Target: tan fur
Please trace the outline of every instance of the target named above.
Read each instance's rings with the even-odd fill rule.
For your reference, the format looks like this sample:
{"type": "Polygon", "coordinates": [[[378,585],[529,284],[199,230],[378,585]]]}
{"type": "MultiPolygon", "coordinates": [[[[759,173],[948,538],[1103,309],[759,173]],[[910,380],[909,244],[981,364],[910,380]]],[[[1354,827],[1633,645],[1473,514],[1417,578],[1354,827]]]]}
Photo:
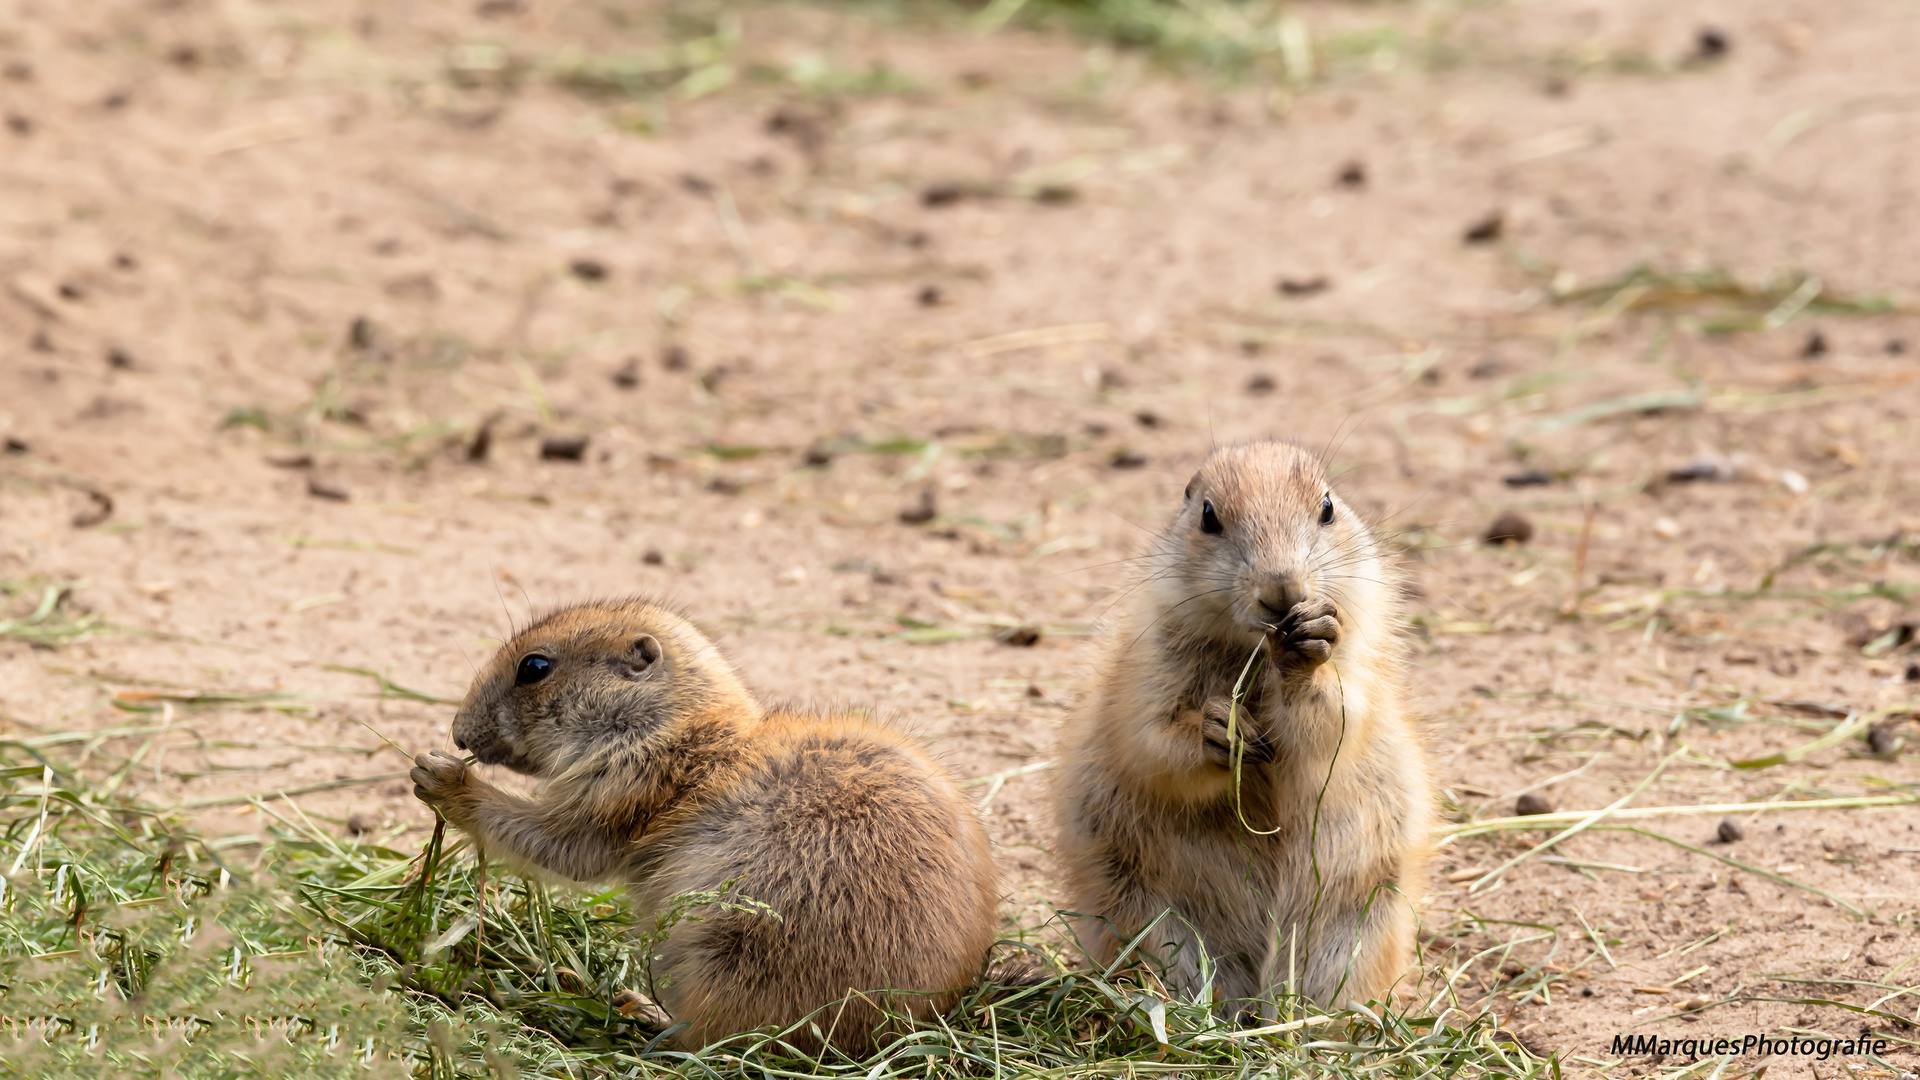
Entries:
{"type": "Polygon", "coordinates": [[[1423,749],[1403,706],[1395,615],[1398,587],[1365,523],[1332,492],[1319,460],[1288,443],[1261,442],[1217,449],[1203,463],[1127,600],[1092,701],[1065,725],[1055,788],[1062,860],[1083,942],[1100,962],[1170,909],[1141,945],[1183,994],[1203,988],[1197,938],[1213,963],[1212,992],[1228,1008],[1272,1015],[1259,1001],[1293,989],[1325,1005],[1383,999],[1411,962],[1414,924],[1410,900],[1422,891],[1433,798],[1423,749]],[[1227,742],[1228,705],[1236,679],[1256,649],[1263,660],[1227,742]],[[1211,501],[1221,532],[1203,532],[1203,508],[1211,501]],[[1324,497],[1332,497],[1334,521],[1320,525],[1324,497]]]}
{"type": "Polygon", "coordinates": [[[976,811],[948,775],[906,737],[857,718],[763,711],[710,641],[672,611],[637,601],[572,607],[522,630],[478,675],[453,724],[454,741],[485,761],[544,779],[538,796],[524,800],[490,785],[449,754],[435,751],[417,758],[416,792],[496,858],[575,881],[627,881],[641,926],[677,896],[737,880],[735,892],[772,907],[779,919],[745,910],[703,909],[674,928],[655,967],[659,1004],[676,1020],[691,1023],[675,1039],[685,1049],[766,1025],[785,1026],[855,993],[815,1019],[831,1043],[853,1051],[869,1045],[884,1010],[921,1017],[944,1009],[978,976],[994,937],[998,889],[988,841],[976,811]],[[555,667],[539,682],[516,686],[516,670],[529,653],[546,657],[555,667]]]}

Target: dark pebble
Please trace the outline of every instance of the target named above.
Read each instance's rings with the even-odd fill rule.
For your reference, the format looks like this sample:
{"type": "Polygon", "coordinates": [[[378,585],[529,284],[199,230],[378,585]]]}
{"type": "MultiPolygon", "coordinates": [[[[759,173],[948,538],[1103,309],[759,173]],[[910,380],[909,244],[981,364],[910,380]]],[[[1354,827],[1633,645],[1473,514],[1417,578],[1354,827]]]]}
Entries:
{"type": "Polygon", "coordinates": [[[374,828],[374,821],[365,815],[357,812],[349,815],[345,824],[346,830],[349,834],[357,837],[371,833],[374,828]]]}
{"type": "Polygon", "coordinates": [[[268,455],[265,460],[274,467],[288,469],[304,469],[311,468],[314,464],[314,458],[310,453],[302,451],[291,453],[268,455]]]}
{"type": "Polygon", "coordinates": [[[75,282],[61,282],[57,288],[57,293],[63,299],[74,303],[84,298],[84,290],[75,282]]]}
{"type": "Polygon", "coordinates": [[[830,465],[833,459],[832,453],[821,444],[815,444],[808,447],[803,457],[803,465],[811,467],[824,467],[830,465]]]}
{"type": "Polygon", "coordinates": [[[706,486],[707,490],[714,493],[730,496],[740,495],[744,489],[744,485],[734,478],[723,475],[714,475],[708,482],[706,486]]]}
{"type": "Polygon", "coordinates": [[[1139,425],[1145,428],[1152,429],[1159,428],[1165,421],[1157,414],[1147,409],[1136,413],[1134,418],[1139,425]]]}
{"type": "Polygon", "coordinates": [[[1108,368],[1101,370],[1099,377],[1099,389],[1103,391],[1111,391],[1125,388],[1128,384],[1124,374],[1114,369],[1108,368]]]}
{"type": "MultiPolygon", "coordinates": [[[[1907,682],[1920,682],[1920,662],[1910,662],[1905,670],[1904,677],[1907,682]]],[[[12,449],[13,440],[9,440],[9,449],[12,449]]]]}
{"type": "Polygon", "coordinates": [[[678,178],[678,182],[682,189],[692,194],[699,195],[708,195],[714,191],[714,184],[706,178],[698,174],[689,172],[683,174],[678,178]]]}
{"type": "Polygon", "coordinates": [[[29,452],[30,446],[26,441],[15,436],[7,436],[4,442],[5,452],[11,454],[24,454],[29,452]]]}
{"type": "Polygon", "coordinates": [[[312,497],[335,501],[346,501],[349,497],[349,493],[345,486],[335,480],[317,475],[312,475],[308,477],[307,490],[312,497]]]}
{"type": "Polygon", "coordinates": [[[996,640],[1004,644],[1020,647],[1031,647],[1036,645],[1042,640],[1043,632],[1039,627],[1027,625],[1015,627],[1004,628],[995,632],[994,636],[996,640]]]}
{"type": "Polygon", "coordinates": [[[488,460],[491,448],[493,419],[485,420],[476,428],[468,442],[464,452],[466,461],[473,463],[480,463],[488,460]]]}
{"type": "Polygon", "coordinates": [[[1495,378],[1504,373],[1507,366],[1498,360],[1488,359],[1476,364],[1468,370],[1468,377],[1477,380],[1483,380],[1495,378]]]}
{"type": "Polygon", "coordinates": [[[645,551],[640,558],[644,564],[652,566],[658,566],[663,564],[665,560],[664,554],[657,549],[649,549],[645,551]]]}
{"type": "Polygon", "coordinates": [[[129,370],[135,367],[133,357],[121,346],[112,346],[107,350],[106,359],[109,367],[118,370],[129,370]]]}
{"type": "Polygon", "coordinates": [[[1905,340],[1900,338],[1890,338],[1883,344],[1883,350],[1886,355],[1895,356],[1904,354],[1907,347],[1905,340]]]}
{"type": "Polygon", "coordinates": [[[1262,373],[1250,377],[1246,385],[1246,392],[1253,395],[1262,395],[1274,392],[1278,388],[1273,376],[1262,373]]]}
{"type": "Polygon", "coordinates": [[[920,306],[927,307],[937,306],[943,302],[944,296],[939,286],[929,284],[921,288],[916,295],[916,301],[920,306]]]}
{"type": "Polygon", "coordinates": [[[1729,844],[1737,842],[1744,838],[1744,831],[1740,825],[1731,818],[1723,818],[1717,826],[1716,835],[1719,842],[1729,844]]]}
{"type": "Polygon", "coordinates": [[[1103,437],[1109,434],[1110,429],[1107,424],[1097,421],[1090,421],[1083,424],[1082,430],[1085,434],[1097,438],[1103,437]]]}
{"type": "Polygon", "coordinates": [[[38,352],[52,352],[54,347],[49,334],[43,329],[37,329],[30,339],[29,345],[32,350],[38,352]]]}
{"type": "Polygon", "coordinates": [[[1075,186],[1064,184],[1047,184],[1040,187],[1034,194],[1034,200],[1043,205],[1061,206],[1075,203],[1079,198],[1079,191],[1075,186]]]}
{"type": "Polygon", "coordinates": [[[1517,512],[1507,511],[1499,515],[1489,527],[1483,538],[1486,543],[1497,544],[1511,542],[1524,544],[1530,540],[1534,532],[1534,527],[1530,520],[1517,512]]]}
{"type": "Polygon", "coordinates": [[[589,437],[584,435],[568,435],[564,436],[549,436],[542,439],[540,449],[540,455],[543,460],[551,460],[576,462],[581,461],[589,443],[589,437]]]}
{"type": "Polygon", "coordinates": [[[1119,469],[1135,469],[1144,467],[1147,463],[1147,458],[1138,452],[1128,449],[1116,450],[1110,460],[1112,467],[1119,469]]]}
{"type": "Polygon", "coordinates": [[[1731,48],[1731,41],[1726,32],[1714,27],[1703,27],[1696,33],[1695,54],[1698,58],[1705,60],[1719,59],[1727,55],[1731,48]]]}
{"type": "Polygon", "coordinates": [[[719,386],[731,375],[731,371],[726,365],[718,365],[700,374],[698,380],[703,389],[711,394],[717,393],[719,386]]]}
{"type": "Polygon", "coordinates": [[[357,350],[366,350],[374,345],[376,337],[376,328],[371,319],[363,314],[354,318],[350,324],[347,337],[349,346],[357,350]]]}
{"type": "Polygon", "coordinates": [[[113,500],[106,493],[96,490],[88,490],[86,494],[89,501],[87,506],[75,513],[71,520],[72,525],[77,528],[85,528],[100,524],[110,517],[114,508],[113,500]]]}
{"type": "Polygon", "coordinates": [[[920,525],[932,521],[937,514],[937,502],[932,488],[924,488],[916,505],[901,510],[898,514],[899,522],[910,525],[920,525]]]}
{"type": "Polygon", "coordinates": [[[670,371],[684,371],[690,367],[691,359],[688,350],[682,345],[678,343],[670,343],[663,348],[660,361],[663,369],[670,371]]]}
{"type": "Polygon", "coordinates": [[[1320,275],[1309,278],[1282,278],[1277,284],[1277,290],[1283,295],[1290,297],[1307,297],[1327,291],[1331,288],[1331,281],[1326,275],[1320,275]]]}
{"type": "Polygon", "coordinates": [[[27,62],[18,60],[11,60],[0,66],[0,76],[10,81],[21,82],[31,81],[34,73],[32,66],[27,62]]]}
{"type": "Polygon", "coordinates": [[[1336,174],[1336,182],[1339,186],[1352,189],[1358,189],[1366,186],[1368,178],[1367,169],[1363,162],[1356,160],[1345,163],[1336,174]]]}
{"type": "Polygon", "coordinates": [[[1487,244],[1497,241],[1504,234],[1504,212],[1496,210],[1470,225],[1463,234],[1463,241],[1468,244],[1487,244]]]}
{"type": "Polygon", "coordinates": [[[637,388],[641,381],[641,373],[638,359],[630,359],[612,374],[611,380],[616,387],[623,390],[631,390],[637,388]]]}
{"type": "Polygon", "coordinates": [[[1812,359],[1822,357],[1829,353],[1829,344],[1822,330],[1812,329],[1807,334],[1801,350],[1801,358],[1812,359]]]}
{"type": "Polygon", "coordinates": [[[604,280],[608,277],[609,271],[605,263],[593,258],[578,258],[569,263],[568,269],[574,276],[584,281],[593,282],[599,282],[604,280]]]}
{"type": "Polygon", "coordinates": [[[6,118],[6,125],[13,134],[24,137],[32,133],[34,126],[33,122],[29,117],[16,113],[9,113],[6,118]]]}
{"type": "Polygon", "coordinates": [[[1517,816],[1534,816],[1553,812],[1552,804],[1543,796],[1534,792],[1529,792],[1519,796],[1516,801],[1515,812],[1517,816]]]}
{"type": "Polygon", "coordinates": [[[966,196],[966,190],[961,184],[948,182],[930,185],[922,191],[921,200],[923,206],[930,208],[939,208],[953,205],[961,201],[966,196]]]}
{"type": "Polygon", "coordinates": [[[1551,473],[1536,469],[1508,475],[1504,478],[1504,482],[1507,486],[1516,488],[1521,487],[1550,485],[1554,479],[1551,473]]]}
{"type": "Polygon", "coordinates": [[[1874,755],[1884,757],[1893,754],[1897,745],[1897,737],[1890,727],[1880,724],[1870,725],[1866,735],[1866,741],[1870,750],[1874,755]]]}

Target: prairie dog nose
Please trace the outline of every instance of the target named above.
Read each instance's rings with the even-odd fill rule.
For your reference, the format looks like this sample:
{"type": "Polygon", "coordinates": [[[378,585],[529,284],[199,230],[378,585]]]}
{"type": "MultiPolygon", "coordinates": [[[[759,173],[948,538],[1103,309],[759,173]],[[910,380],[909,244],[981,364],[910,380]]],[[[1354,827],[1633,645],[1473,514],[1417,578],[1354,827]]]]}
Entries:
{"type": "Polygon", "coordinates": [[[1257,588],[1256,596],[1263,613],[1276,621],[1283,617],[1297,604],[1305,598],[1305,591],[1298,576],[1290,572],[1266,575],[1260,582],[1257,588]]]}
{"type": "Polygon", "coordinates": [[[453,736],[453,740],[457,748],[463,750],[467,750],[468,748],[464,738],[456,732],[453,736]]]}

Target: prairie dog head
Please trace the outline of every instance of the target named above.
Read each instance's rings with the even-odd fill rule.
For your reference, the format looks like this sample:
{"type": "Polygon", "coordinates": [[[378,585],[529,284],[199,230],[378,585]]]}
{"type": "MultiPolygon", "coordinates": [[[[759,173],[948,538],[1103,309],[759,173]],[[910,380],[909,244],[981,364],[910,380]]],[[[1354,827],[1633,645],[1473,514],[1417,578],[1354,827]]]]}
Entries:
{"type": "Polygon", "coordinates": [[[638,746],[679,718],[718,707],[759,715],[759,709],[717,647],[682,617],[654,604],[633,600],[577,605],[549,614],[521,631],[485,664],[462,703],[452,725],[453,742],[487,764],[499,764],[532,776],[551,777],[592,752],[614,745],[638,746]]]}
{"type": "Polygon", "coordinates": [[[1333,491],[1321,460],[1289,442],[1259,441],[1213,449],[1186,487],[1179,511],[1150,559],[1154,602],[1170,632],[1242,648],[1250,647],[1303,600],[1325,597],[1337,604],[1346,623],[1384,618],[1390,601],[1385,565],[1368,525],[1333,491]]]}

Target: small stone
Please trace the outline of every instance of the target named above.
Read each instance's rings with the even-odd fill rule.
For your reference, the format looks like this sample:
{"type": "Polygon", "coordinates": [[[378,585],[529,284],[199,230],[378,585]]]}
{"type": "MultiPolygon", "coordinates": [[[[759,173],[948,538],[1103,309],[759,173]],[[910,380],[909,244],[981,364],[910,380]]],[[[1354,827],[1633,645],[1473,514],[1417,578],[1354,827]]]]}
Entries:
{"type": "Polygon", "coordinates": [[[1312,296],[1330,290],[1332,283],[1326,275],[1318,275],[1308,278],[1281,278],[1277,284],[1277,289],[1282,295],[1295,298],[1312,296]]]}
{"type": "Polygon", "coordinates": [[[994,634],[995,639],[1004,644],[1019,647],[1032,647],[1042,641],[1043,633],[1039,627],[1028,625],[998,629],[994,634]]]}
{"type": "Polygon", "coordinates": [[[1553,807],[1545,797],[1535,792],[1529,792],[1518,796],[1515,805],[1516,816],[1534,816],[1553,812],[1553,807]]]}
{"type": "Polygon", "coordinates": [[[349,327],[348,342],[351,347],[357,350],[364,350],[373,346],[376,336],[375,327],[371,319],[363,314],[354,318],[349,327]]]}
{"type": "Polygon", "coordinates": [[[1504,483],[1510,487],[1544,486],[1552,483],[1554,478],[1551,473],[1536,469],[1508,475],[1504,479],[1504,483]]]}
{"type": "Polygon", "coordinates": [[[593,258],[583,257],[572,260],[568,266],[569,271],[578,279],[589,282],[599,282],[605,280],[609,274],[608,266],[603,262],[593,258]]]}
{"type": "MultiPolygon", "coordinates": [[[[1904,679],[1909,682],[1920,682],[1920,662],[1910,662],[1905,670],[1904,679]]],[[[16,440],[8,439],[8,448],[12,452],[16,440]]],[[[20,452],[24,452],[25,447],[22,443],[20,452]]]]}
{"type": "Polygon", "coordinates": [[[475,430],[469,440],[464,452],[466,460],[471,463],[481,463],[486,461],[490,454],[494,420],[490,418],[481,423],[475,430]]]}
{"type": "Polygon", "coordinates": [[[1274,392],[1277,388],[1277,383],[1270,374],[1260,373],[1249,378],[1246,384],[1246,392],[1251,395],[1264,395],[1274,392]]]}
{"type": "Polygon", "coordinates": [[[1500,239],[1504,231],[1504,212],[1495,210],[1470,225],[1463,233],[1463,242],[1469,244],[1490,244],[1500,239]]]}
{"type": "Polygon", "coordinates": [[[30,450],[30,445],[24,440],[16,436],[7,436],[4,441],[5,452],[9,454],[27,454],[30,450]]]}
{"type": "Polygon", "coordinates": [[[833,454],[827,447],[819,443],[809,445],[803,456],[803,466],[820,468],[831,464],[833,460],[833,454]]]}
{"type": "Polygon", "coordinates": [[[1729,844],[1737,842],[1744,838],[1744,830],[1738,823],[1731,818],[1724,818],[1717,824],[1716,837],[1720,843],[1729,844]]]}
{"type": "Polygon", "coordinates": [[[1695,55],[1698,59],[1707,60],[1720,59],[1727,55],[1731,48],[1731,40],[1725,31],[1715,27],[1707,26],[1699,29],[1696,35],[1695,48],[1695,55]]]}
{"type": "Polygon", "coordinates": [[[1336,182],[1339,186],[1351,189],[1358,189],[1366,186],[1368,179],[1368,173],[1364,162],[1353,160],[1344,164],[1336,174],[1336,182]]]}
{"type": "Polygon", "coordinates": [[[349,490],[336,479],[316,474],[309,475],[307,489],[310,496],[331,501],[346,501],[349,497],[349,490]]]}
{"type": "Polygon", "coordinates": [[[1135,414],[1134,419],[1141,427],[1151,429],[1159,428],[1165,422],[1159,415],[1149,410],[1142,410],[1135,414]]]}
{"type": "Polygon", "coordinates": [[[1805,359],[1814,359],[1826,356],[1829,351],[1829,344],[1822,330],[1816,328],[1808,331],[1801,350],[1801,357],[1805,359]]]}
{"type": "Polygon", "coordinates": [[[108,348],[106,355],[108,366],[116,370],[130,370],[136,365],[130,353],[122,346],[115,345],[108,348]]]}
{"type": "Polygon", "coordinates": [[[1672,540],[1681,535],[1682,529],[1678,522],[1671,518],[1663,517],[1656,519],[1651,529],[1656,537],[1665,540],[1672,540]]]}
{"type": "Polygon", "coordinates": [[[1793,469],[1784,469],[1779,474],[1778,478],[1781,484],[1791,493],[1795,495],[1804,495],[1810,488],[1809,482],[1805,476],[1793,469]]]}
{"type": "Polygon", "coordinates": [[[1891,727],[1883,724],[1870,725],[1866,735],[1866,741],[1870,750],[1875,756],[1888,757],[1894,754],[1900,742],[1891,727]]]}
{"type": "Polygon", "coordinates": [[[1534,533],[1534,526],[1528,518],[1514,511],[1506,511],[1499,515],[1489,527],[1483,538],[1484,542],[1490,544],[1501,544],[1510,543],[1523,544],[1529,542],[1534,533]]]}
{"type": "Polygon", "coordinates": [[[110,517],[114,508],[113,500],[105,493],[95,489],[85,491],[89,503],[71,517],[71,524],[76,528],[87,528],[102,523],[110,517]]]}
{"type": "Polygon", "coordinates": [[[346,829],[349,834],[355,836],[362,836],[372,832],[375,826],[373,821],[364,814],[357,812],[349,815],[345,824],[346,829]]]}
{"type": "Polygon", "coordinates": [[[904,524],[913,525],[921,525],[933,520],[937,515],[937,506],[935,494],[931,487],[922,488],[918,504],[898,511],[898,520],[904,524]]]}
{"type": "Polygon", "coordinates": [[[944,299],[944,294],[938,285],[928,284],[919,289],[916,295],[916,302],[923,307],[934,307],[940,305],[944,299]]]}
{"type": "Polygon", "coordinates": [[[617,388],[624,390],[631,390],[640,386],[641,376],[638,358],[629,360],[612,374],[611,380],[617,388]]]}
{"type": "Polygon", "coordinates": [[[921,198],[923,206],[930,208],[937,208],[951,206],[961,201],[966,196],[966,189],[958,183],[946,182],[930,185],[922,191],[921,198]]]}
{"type": "Polygon", "coordinates": [[[1147,458],[1139,452],[1123,448],[1114,452],[1110,460],[1112,467],[1118,469],[1135,469],[1144,467],[1147,463],[1147,458]]]}
{"type": "Polygon", "coordinates": [[[540,455],[543,460],[578,462],[582,460],[589,443],[589,437],[584,435],[547,436],[541,441],[540,455]]]}
{"type": "Polygon", "coordinates": [[[1046,698],[1046,691],[1038,683],[1030,682],[1026,689],[1026,696],[1037,700],[1046,698]]]}
{"type": "Polygon", "coordinates": [[[663,348],[660,361],[663,369],[669,371],[683,371],[689,369],[691,361],[688,350],[682,345],[678,343],[669,343],[663,348]]]}

